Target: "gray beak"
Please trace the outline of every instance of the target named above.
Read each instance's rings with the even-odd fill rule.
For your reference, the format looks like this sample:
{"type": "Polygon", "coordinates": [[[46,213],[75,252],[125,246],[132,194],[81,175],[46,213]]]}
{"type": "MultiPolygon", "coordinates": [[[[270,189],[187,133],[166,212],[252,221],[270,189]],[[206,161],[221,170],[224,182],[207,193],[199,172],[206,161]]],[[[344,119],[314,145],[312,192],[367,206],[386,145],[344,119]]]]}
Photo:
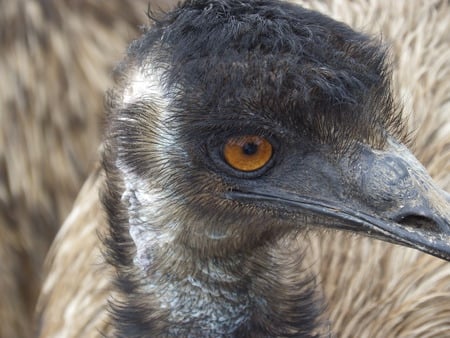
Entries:
{"type": "Polygon", "coordinates": [[[425,169],[406,147],[390,139],[387,149],[383,151],[367,151],[362,155],[365,168],[360,174],[361,193],[360,197],[367,202],[365,208],[381,216],[378,220],[374,220],[373,235],[382,239],[417,249],[450,261],[450,195],[437,187],[425,169]]]}

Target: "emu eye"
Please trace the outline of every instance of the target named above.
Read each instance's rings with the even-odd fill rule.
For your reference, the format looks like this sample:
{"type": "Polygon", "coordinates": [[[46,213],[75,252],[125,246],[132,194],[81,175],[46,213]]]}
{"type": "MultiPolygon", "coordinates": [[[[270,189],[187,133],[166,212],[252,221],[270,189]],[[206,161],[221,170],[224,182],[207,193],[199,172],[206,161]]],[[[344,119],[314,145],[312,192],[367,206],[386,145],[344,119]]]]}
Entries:
{"type": "Polygon", "coordinates": [[[269,141],[262,137],[254,135],[250,135],[246,136],[242,136],[229,138],[226,143],[223,150],[223,154],[226,162],[233,168],[240,171],[249,172],[257,170],[266,165],[272,157],[273,149],[271,144],[269,141]]]}

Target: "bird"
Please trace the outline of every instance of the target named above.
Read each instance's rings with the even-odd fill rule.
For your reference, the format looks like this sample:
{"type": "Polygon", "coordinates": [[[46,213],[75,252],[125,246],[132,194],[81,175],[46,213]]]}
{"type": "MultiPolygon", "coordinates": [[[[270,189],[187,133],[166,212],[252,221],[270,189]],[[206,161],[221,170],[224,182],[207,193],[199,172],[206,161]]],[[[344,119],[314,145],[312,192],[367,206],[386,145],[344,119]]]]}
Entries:
{"type": "MultiPolygon", "coordinates": [[[[314,336],[323,330],[321,318],[325,306],[314,277],[303,263],[304,252],[298,239],[303,232],[323,228],[337,228],[412,247],[445,259],[449,258],[448,227],[448,196],[436,186],[420,164],[403,144],[407,138],[399,109],[393,101],[385,52],[379,42],[321,14],[283,1],[187,1],[171,12],[155,19],[155,24],[130,46],[126,60],[116,69],[117,86],[109,95],[108,125],[103,150],[103,167],[96,170],[80,195],[88,198],[79,199],[66,225],[81,217],[85,224],[82,232],[101,231],[102,246],[86,241],[89,255],[103,250],[107,263],[96,264],[95,273],[109,276],[113,282],[92,283],[95,274],[72,282],[87,286],[78,301],[89,305],[89,295],[95,290],[105,296],[99,307],[86,307],[118,336],[314,336]],[[91,192],[101,189],[101,201],[91,192]]],[[[54,317],[43,312],[51,298],[44,299],[38,307],[38,331],[45,337],[46,319],[54,317]]],[[[63,242],[59,244],[59,252],[70,250],[63,242]]],[[[82,329],[91,329],[89,321],[82,329]]]]}

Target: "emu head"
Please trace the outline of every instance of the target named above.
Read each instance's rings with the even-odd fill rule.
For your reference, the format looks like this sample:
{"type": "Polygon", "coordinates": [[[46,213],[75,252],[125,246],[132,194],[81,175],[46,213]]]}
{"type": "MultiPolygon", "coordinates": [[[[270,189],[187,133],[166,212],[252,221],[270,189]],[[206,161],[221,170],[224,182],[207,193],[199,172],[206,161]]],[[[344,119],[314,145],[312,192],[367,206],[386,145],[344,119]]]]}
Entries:
{"type": "Polygon", "coordinates": [[[391,97],[390,76],[383,48],[379,42],[319,14],[287,3],[263,0],[251,2],[224,1],[189,1],[173,11],[155,19],[155,23],[129,49],[127,58],[116,71],[118,85],[110,94],[110,122],[106,141],[105,167],[110,180],[105,200],[113,230],[131,241],[133,247],[123,258],[145,270],[151,267],[155,249],[195,252],[196,257],[226,257],[231,254],[248,252],[271,243],[283,236],[308,229],[332,228],[355,232],[414,248],[448,260],[450,256],[449,201],[446,193],[438,189],[426,171],[405,146],[406,136],[399,108],[391,97]]]}
{"type": "Polygon", "coordinates": [[[383,47],[376,41],[318,13],[286,3],[271,0],[243,1],[232,0],[186,1],[171,13],[157,17],[141,38],[131,45],[126,58],[116,70],[117,86],[110,94],[107,136],[105,142],[104,161],[107,183],[103,198],[110,224],[109,257],[117,269],[122,301],[113,305],[123,336],[139,336],[138,326],[145,332],[179,335],[202,332],[208,327],[215,337],[222,333],[236,333],[242,322],[250,332],[279,336],[294,332],[311,332],[316,312],[311,310],[312,293],[291,296],[291,286],[282,289],[288,293],[272,301],[275,309],[282,302],[284,313],[271,309],[252,326],[248,322],[253,315],[270,307],[268,300],[257,300],[251,314],[249,308],[257,294],[276,288],[279,282],[270,265],[271,247],[293,234],[312,229],[334,228],[363,234],[417,249],[450,260],[450,211],[448,195],[437,188],[426,171],[404,144],[407,139],[399,108],[391,97],[390,74],[383,47]],[[252,257],[252,263],[262,275],[263,286],[254,284],[244,270],[246,257],[252,257]],[[221,290],[211,291],[210,282],[221,290]]]}

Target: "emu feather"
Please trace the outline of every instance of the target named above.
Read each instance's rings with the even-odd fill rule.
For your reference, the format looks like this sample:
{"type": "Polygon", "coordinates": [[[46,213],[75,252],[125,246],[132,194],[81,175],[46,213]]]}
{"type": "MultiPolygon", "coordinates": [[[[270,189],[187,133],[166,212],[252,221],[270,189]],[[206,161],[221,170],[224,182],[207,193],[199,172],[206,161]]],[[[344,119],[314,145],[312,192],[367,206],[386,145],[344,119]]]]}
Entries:
{"type": "MultiPolygon", "coordinates": [[[[340,235],[337,237],[333,236],[333,239],[328,239],[321,236],[320,240],[323,244],[330,240],[331,240],[332,244],[337,246],[336,252],[330,250],[334,247],[330,245],[321,247],[323,251],[325,251],[323,258],[318,266],[321,268],[319,272],[320,279],[324,283],[325,289],[329,295],[331,312],[331,321],[335,332],[338,332],[344,336],[349,335],[353,335],[354,332],[360,332],[362,336],[366,334],[370,335],[371,325],[375,325],[373,323],[362,325],[360,321],[352,320],[353,316],[345,317],[345,314],[351,313],[352,306],[356,307],[361,304],[365,306],[371,307],[372,305],[365,302],[350,302],[352,304],[344,303],[344,305],[337,300],[336,292],[345,292],[345,288],[333,292],[331,287],[326,286],[329,282],[331,286],[336,281],[343,281],[344,284],[347,279],[346,275],[330,273],[339,265],[337,264],[333,264],[333,259],[327,260],[327,258],[331,256],[334,260],[338,257],[342,257],[340,261],[351,265],[347,271],[351,272],[355,265],[354,260],[351,259],[352,250],[348,250],[346,243],[353,241],[347,238],[343,238],[343,240],[340,235]],[[336,322],[333,319],[333,306],[339,307],[341,313],[344,313],[344,319],[337,318],[336,322]],[[344,307],[345,311],[341,311],[344,307]]],[[[44,292],[40,307],[42,322],[41,333],[45,332],[50,336],[53,329],[54,331],[53,323],[44,319],[47,318],[52,318],[47,316],[47,311],[51,311],[51,306],[47,307],[46,294],[57,294],[55,289],[47,287],[47,290],[51,290],[53,291],[44,292]]],[[[403,325],[391,326],[383,326],[383,330],[392,330],[387,333],[403,335],[413,334],[419,332],[420,328],[414,327],[414,325],[408,326],[403,325]]],[[[376,302],[384,298],[376,296],[383,293],[383,289],[372,293],[367,290],[362,288],[359,294],[359,299],[373,299],[375,295],[375,302],[376,302]]],[[[388,262],[397,267],[395,273],[399,273],[399,267],[395,263],[395,252],[399,252],[402,250],[395,248],[395,249],[389,246],[388,253],[385,253],[384,258],[391,260],[388,262]]],[[[386,247],[384,245],[367,241],[362,241],[358,239],[359,252],[367,250],[370,250],[366,248],[386,247]]],[[[78,334],[76,326],[80,324],[69,321],[67,322],[60,322],[55,325],[62,330],[68,330],[69,333],[71,329],[78,334]]],[[[104,289],[100,290],[98,298],[100,306],[104,306],[104,295],[109,293],[107,283],[105,283],[104,289]]],[[[442,273],[443,278],[448,275],[446,273],[447,266],[440,262],[432,258],[423,258],[426,260],[430,260],[430,262],[438,262],[436,269],[441,269],[445,272],[442,273]]],[[[57,256],[64,257],[64,252],[60,253],[62,243],[60,239],[55,242],[55,248],[54,254],[57,256]]],[[[438,323],[435,327],[436,332],[445,332],[446,328],[442,320],[437,320],[438,323]]],[[[77,225],[69,221],[64,227],[76,226],[77,225]]],[[[409,313],[411,309],[402,308],[402,312],[409,313]]],[[[49,281],[47,285],[52,285],[52,279],[49,277],[49,281]]],[[[369,274],[365,273],[362,273],[363,279],[369,274]]],[[[396,313],[391,315],[395,318],[399,318],[396,313]]],[[[425,257],[420,254],[414,253],[415,256],[425,257]]],[[[99,316],[105,316],[100,309],[99,316]]],[[[316,243],[312,248],[316,248],[320,245],[316,243]]],[[[86,286],[86,288],[91,290],[93,286],[86,286]]],[[[444,10],[447,9],[445,4],[442,4],[444,10]]],[[[313,242],[319,241],[317,237],[316,239],[312,239],[313,242]]],[[[79,199],[79,203],[83,203],[83,199],[79,199]]],[[[91,296],[97,294],[89,292],[91,296]]],[[[432,323],[434,319],[430,318],[430,323],[432,323]]],[[[55,308],[57,308],[58,304],[54,303],[55,308]]],[[[372,281],[372,275],[368,276],[372,281]]],[[[392,305],[392,299],[388,302],[392,305]]],[[[372,335],[375,332],[380,332],[378,331],[372,331],[372,335]]],[[[435,316],[435,318],[441,318],[443,317],[435,316]]],[[[384,282],[387,279],[380,279],[384,282]]],[[[430,327],[430,324],[423,326],[430,327]]],[[[94,204],[91,208],[96,208],[94,204]]],[[[374,263],[376,267],[379,263],[374,263]]],[[[433,276],[429,278],[433,281],[433,276]]],[[[97,317],[91,317],[91,319],[95,319],[97,317]]],[[[384,290],[389,290],[389,288],[385,288],[384,290]]],[[[319,3],[319,5],[323,5],[323,3],[319,3]]],[[[443,151],[445,156],[445,148],[443,151]]],[[[389,267],[389,264],[384,265],[389,267]]],[[[427,284],[425,281],[423,285],[427,284]]],[[[71,304],[78,304],[75,302],[71,304]]],[[[443,43],[445,44],[445,38],[443,43]]],[[[340,268],[339,271],[343,271],[340,268]]],[[[384,274],[387,271],[383,271],[384,274]]],[[[119,294],[117,297],[121,297],[119,294]]],[[[425,3],[423,6],[426,7],[425,3]]],[[[430,305],[432,309],[434,308],[430,305]]]]}

